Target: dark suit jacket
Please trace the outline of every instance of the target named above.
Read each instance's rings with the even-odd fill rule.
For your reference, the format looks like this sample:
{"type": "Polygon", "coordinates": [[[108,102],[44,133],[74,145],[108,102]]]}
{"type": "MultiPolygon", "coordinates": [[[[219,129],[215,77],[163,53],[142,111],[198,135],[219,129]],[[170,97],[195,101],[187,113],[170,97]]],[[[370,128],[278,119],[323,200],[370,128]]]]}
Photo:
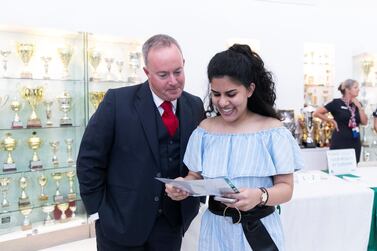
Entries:
{"type": "MultiPolygon", "coordinates": [[[[100,220],[102,229],[106,237],[119,243],[130,246],[139,245],[146,241],[156,219],[159,203],[158,199],[165,188],[164,184],[154,179],[161,171],[159,156],[156,120],[156,108],[148,82],[139,85],[109,90],[95,113],[89,121],[81,143],[77,164],[77,171],[80,187],[80,193],[88,214],[99,213],[100,220]]],[[[188,140],[192,132],[204,117],[203,103],[199,98],[188,93],[184,92],[178,100],[178,106],[180,117],[180,175],[184,176],[189,172],[182,162],[188,140]]],[[[190,197],[181,202],[181,209],[183,228],[185,232],[198,211],[199,203],[197,198],[190,197]]]]}

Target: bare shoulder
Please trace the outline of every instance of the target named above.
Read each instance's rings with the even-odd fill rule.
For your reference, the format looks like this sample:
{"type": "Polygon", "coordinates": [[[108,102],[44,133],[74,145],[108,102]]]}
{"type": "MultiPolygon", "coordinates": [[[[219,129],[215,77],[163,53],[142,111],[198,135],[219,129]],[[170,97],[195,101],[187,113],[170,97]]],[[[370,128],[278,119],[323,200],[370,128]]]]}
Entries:
{"type": "Polygon", "coordinates": [[[275,128],[282,127],[283,125],[282,121],[279,120],[275,118],[264,116],[257,114],[256,114],[255,118],[254,116],[255,122],[259,128],[257,129],[261,130],[265,130],[275,128]]]}
{"type": "Polygon", "coordinates": [[[217,117],[209,117],[211,118],[207,118],[202,121],[199,125],[199,127],[200,127],[207,131],[212,131],[215,127],[216,129],[216,125],[217,117]]]}

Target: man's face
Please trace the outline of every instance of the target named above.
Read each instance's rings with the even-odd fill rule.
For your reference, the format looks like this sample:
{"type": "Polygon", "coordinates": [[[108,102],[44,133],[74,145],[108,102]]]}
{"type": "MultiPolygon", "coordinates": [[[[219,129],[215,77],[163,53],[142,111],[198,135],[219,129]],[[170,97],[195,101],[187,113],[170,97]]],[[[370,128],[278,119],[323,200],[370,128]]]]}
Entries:
{"type": "Polygon", "coordinates": [[[184,65],[184,60],[182,55],[179,49],[174,45],[169,46],[171,47],[161,47],[153,48],[149,51],[147,60],[147,64],[144,68],[144,71],[148,78],[150,86],[154,93],[162,99],[168,101],[172,101],[177,99],[181,96],[184,86],[185,82],[184,65]]]}

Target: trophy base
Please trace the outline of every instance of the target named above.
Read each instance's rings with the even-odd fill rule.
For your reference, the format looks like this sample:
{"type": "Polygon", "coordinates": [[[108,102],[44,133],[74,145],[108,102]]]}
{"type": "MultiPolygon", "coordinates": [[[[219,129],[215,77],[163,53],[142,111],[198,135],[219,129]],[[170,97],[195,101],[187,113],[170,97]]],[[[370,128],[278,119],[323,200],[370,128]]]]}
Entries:
{"type": "Polygon", "coordinates": [[[13,130],[14,129],[23,128],[23,123],[20,121],[13,121],[11,126],[13,130]]]}
{"type": "Polygon", "coordinates": [[[316,146],[314,142],[305,142],[304,145],[305,148],[315,148],[316,146]]]}
{"type": "Polygon", "coordinates": [[[76,193],[68,193],[68,200],[69,202],[76,201],[77,197],[76,193]]]}
{"type": "Polygon", "coordinates": [[[39,201],[47,201],[48,199],[48,195],[40,195],[39,197],[39,201]]]}
{"type": "Polygon", "coordinates": [[[61,222],[59,223],[65,223],[71,220],[70,219],[70,218],[67,217],[63,219],[58,220],[61,222]]]}
{"type": "Polygon", "coordinates": [[[3,172],[7,172],[16,171],[16,167],[15,163],[5,163],[3,167],[3,172]]]}
{"type": "Polygon", "coordinates": [[[48,127],[53,127],[53,123],[51,121],[47,121],[49,122],[46,122],[45,126],[48,127]]]}
{"type": "Polygon", "coordinates": [[[32,120],[28,120],[27,123],[27,128],[38,128],[42,127],[40,119],[34,119],[32,120]]]}
{"type": "Polygon", "coordinates": [[[33,77],[31,72],[21,72],[20,77],[24,79],[32,79],[33,77]]]}
{"type": "Polygon", "coordinates": [[[21,209],[26,208],[30,207],[30,203],[31,205],[29,198],[19,198],[18,204],[20,209],[23,210],[21,209]]]}
{"type": "Polygon", "coordinates": [[[27,225],[23,225],[22,224],[21,229],[24,231],[32,229],[32,224],[31,223],[27,225]]]}
{"type": "MultiPolygon", "coordinates": [[[[6,226],[10,225],[10,224],[12,220],[10,215],[4,215],[6,216],[1,216],[0,221],[0,226],[2,227],[6,227],[6,226]]],[[[3,211],[3,213],[6,213],[6,211],[3,211]]]]}
{"type": "Polygon", "coordinates": [[[129,76],[131,77],[127,77],[129,78],[127,79],[129,83],[139,83],[140,81],[140,79],[139,78],[134,76],[129,76]]]}
{"type": "Polygon", "coordinates": [[[38,160],[40,161],[30,161],[30,162],[29,166],[31,170],[39,170],[43,169],[42,161],[38,160]]]}
{"type": "Polygon", "coordinates": [[[61,203],[65,200],[64,199],[63,195],[54,195],[53,199],[55,203],[61,203]]]}
{"type": "Polygon", "coordinates": [[[94,82],[102,80],[101,78],[97,77],[90,77],[89,80],[93,82],[94,82]]]}
{"type": "Polygon", "coordinates": [[[61,119],[60,122],[60,126],[64,127],[65,126],[72,126],[73,125],[71,120],[65,119],[66,120],[61,119]]]}
{"type": "Polygon", "coordinates": [[[48,220],[44,220],[44,225],[53,225],[54,224],[54,220],[52,219],[48,220]]]}

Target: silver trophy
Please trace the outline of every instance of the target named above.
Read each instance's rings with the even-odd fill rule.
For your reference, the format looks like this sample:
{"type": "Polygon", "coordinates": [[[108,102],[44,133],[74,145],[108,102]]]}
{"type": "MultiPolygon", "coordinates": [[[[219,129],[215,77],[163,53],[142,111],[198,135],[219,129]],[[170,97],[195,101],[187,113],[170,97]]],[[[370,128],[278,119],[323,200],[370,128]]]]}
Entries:
{"type": "Polygon", "coordinates": [[[8,196],[7,197],[8,186],[11,181],[12,180],[8,177],[3,177],[1,178],[0,179],[0,184],[2,195],[2,200],[1,207],[6,208],[4,207],[9,207],[10,204],[7,198],[8,196]]]}
{"type": "Polygon", "coordinates": [[[49,72],[49,62],[50,62],[52,58],[47,56],[42,56],[41,59],[43,63],[44,68],[44,72],[43,79],[50,79],[49,72]]]}
{"type": "Polygon", "coordinates": [[[0,50],[0,54],[3,58],[3,77],[6,78],[8,77],[8,66],[7,68],[8,57],[11,53],[11,51],[9,50],[0,50]]]}
{"type": "Polygon", "coordinates": [[[52,151],[53,155],[51,160],[54,167],[58,167],[59,165],[59,161],[57,156],[57,152],[59,148],[59,141],[55,140],[54,141],[50,141],[49,143],[51,148],[52,148],[52,151]]]}
{"type": "Polygon", "coordinates": [[[296,125],[294,115],[294,110],[278,110],[279,115],[280,114],[283,124],[292,134],[295,138],[296,125]]]}
{"type": "Polygon", "coordinates": [[[128,78],[128,82],[131,83],[136,83],[140,82],[140,79],[138,75],[138,71],[140,67],[140,63],[141,53],[139,52],[130,52],[129,55],[129,65],[131,72],[130,76],[128,78]]]}
{"type": "Polygon", "coordinates": [[[64,93],[56,98],[59,104],[59,108],[61,112],[62,111],[64,115],[63,116],[60,120],[60,126],[72,126],[72,119],[68,116],[68,112],[72,109],[72,98],[70,94],[68,92],[64,91],[64,93]]]}
{"type": "Polygon", "coordinates": [[[67,149],[67,162],[68,166],[72,166],[74,164],[74,160],[72,156],[73,144],[73,139],[71,138],[67,138],[69,139],[65,139],[65,142],[67,147],[66,151],[67,149]]]}
{"type": "Polygon", "coordinates": [[[316,146],[313,139],[313,131],[314,127],[313,118],[313,113],[315,110],[315,108],[314,107],[309,105],[310,106],[307,106],[302,109],[302,113],[304,117],[304,121],[307,132],[307,136],[305,142],[304,141],[304,146],[307,148],[312,148],[316,147],[316,146]]]}

